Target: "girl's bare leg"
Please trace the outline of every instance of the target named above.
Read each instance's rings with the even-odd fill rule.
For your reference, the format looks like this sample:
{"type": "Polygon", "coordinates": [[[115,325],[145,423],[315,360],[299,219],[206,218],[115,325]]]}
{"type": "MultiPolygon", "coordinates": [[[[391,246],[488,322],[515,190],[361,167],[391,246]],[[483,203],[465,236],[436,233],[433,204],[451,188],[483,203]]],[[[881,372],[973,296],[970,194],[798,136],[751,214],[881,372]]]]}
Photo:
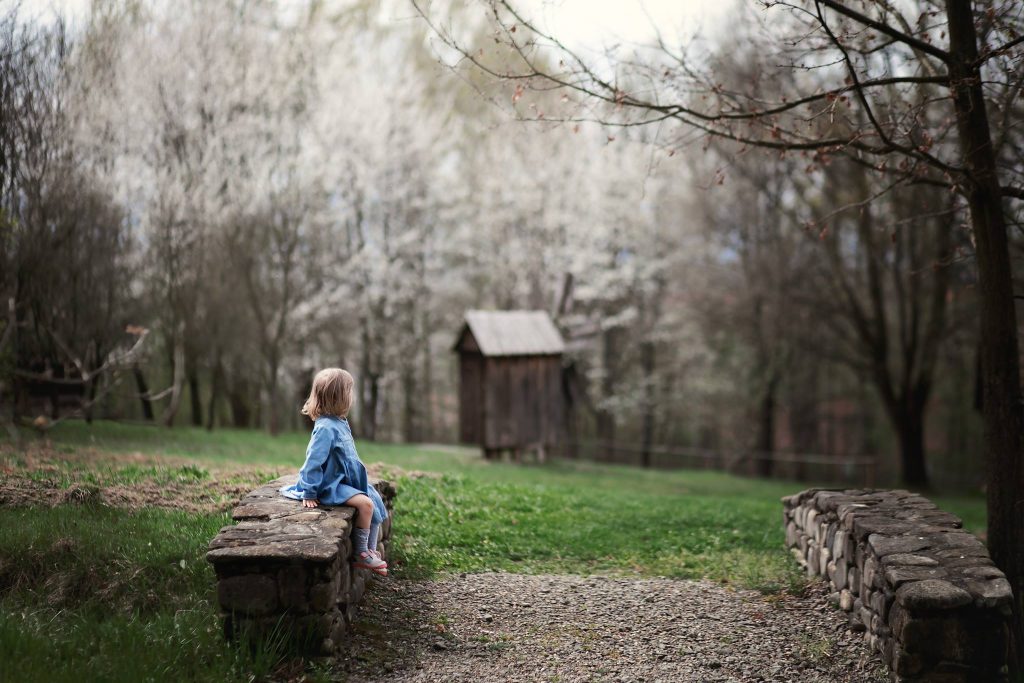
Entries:
{"type": "Polygon", "coordinates": [[[355,508],[357,512],[357,516],[354,521],[357,528],[369,530],[374,510],[372,500],[366,494],[356,494],[344,502],[344,505],[355,508]]]}

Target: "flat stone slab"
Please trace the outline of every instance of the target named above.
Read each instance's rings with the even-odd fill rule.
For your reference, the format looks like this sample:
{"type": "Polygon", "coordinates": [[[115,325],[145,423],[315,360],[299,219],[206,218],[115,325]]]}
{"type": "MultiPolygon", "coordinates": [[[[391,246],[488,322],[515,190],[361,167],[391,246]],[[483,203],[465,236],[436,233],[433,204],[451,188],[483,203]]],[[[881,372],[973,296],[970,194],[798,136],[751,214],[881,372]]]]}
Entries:
{"type": "Polygon", "coordinates": [[[923,580],[911,581],[899,587],[896,592],[896,601],[907,610],[948,610],[969,605],[974,601],[972,595],[967,591],[957,587],[948,581],[928,578],[923,580]]]}
{"type": "Polygon", "coordinates": [[[304,508],[300,501],[289,499],[279,493],[279,487],[296,483],[297,473],[274,480],[246,495],[231,514],[240,524],[222,528],[219,534],[210,542],[207,560],[215,564],[257,559],[293,559],[313,562],[330,563],[339,556],[343,540],[351,531],[354,509],[347,506],[320,506],[316,508],[304,508]]]}
{"type": "Polygon", "coordinates": [[[915,566],[932,567],[940,565],[939,561],[926,555],[906,553],[897,553],[882,557],[881,562],[883,567],[892,566],[915,566]]]}
{"type": "Polygon", "coordinates": [[[248,545],[231,545],[211,550],[206,555],[207,560],[215,564],[242,560],[261,559],[292,559],[328,563],[338,557],[339,548],[337,544],[307,538],[297,540],[276,542],[259,541],[248,545]]]}
{"type": "MultiPolygon", "coordinates": [[[[206,559],[213,564],[218,580],[218,598],[226,634],[231,637],[241,631],[255,629],[272,637],[284,636],[296,648],[317,655],[334,655],[351,626],[371,573],[367,570],[351,566],[354,509],[346,506],[303,507],[302,502],[281,496],[279,488],[296,482],[297,474],[272,481],[246,495],[232,512],[237,524],[223,527],[209,543],[206,559]]],[[[381,524],[377,550],[386,556],[390,543],[391,517],[381,524]]],[[[387,482],[374,482],[389,511],[396,489],[387,482]]]]}

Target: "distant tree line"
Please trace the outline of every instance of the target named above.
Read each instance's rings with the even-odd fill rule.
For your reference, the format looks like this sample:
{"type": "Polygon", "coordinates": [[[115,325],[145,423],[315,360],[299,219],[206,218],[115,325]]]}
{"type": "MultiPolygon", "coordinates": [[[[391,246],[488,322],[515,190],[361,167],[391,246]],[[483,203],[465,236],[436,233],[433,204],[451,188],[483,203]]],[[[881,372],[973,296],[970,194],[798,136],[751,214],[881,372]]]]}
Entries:
{"type": "MultiPolygon", "coordinates": [[[[0,218],[4,318],[0,359],[4,420],[10,426],[34,422],[42,429],[67,416],[137,419],[172,426],[299,428],[301,397],[315,368],[338,364],[353,370],[361,389],[354,420],[362,437],[415,441],[455,439],[454,337],[467,308],[522,308],[550,310],[568,340],[576,438],[635,445],[644,464],[658,445],[837,454],[878,453],[896,476],[921,485],[936,473],[981,481],[972,459],[980,439],[976,274],[965,199],[929,175],[891,163],[892,177],[833,148],[759,150],[737,134],[690,146],[630,119],[629,81],[654,75],[624,73],[605,110],[579,92],[540,91],[486,76],[522,65],[505,32],[454,9],[446,17],[479,64],[463,61],[453,74],[438,64],[429,26],[392,20],[376,3],[317,3],[281,11],[274,2],[107,2],[71,21],[10,8],[2,22],[0,218]]],[[[813,69],[771,71],[756,20],[749,20],[750,36],[728,54],[701,57],[717,81],[705,83],[712,98],[740,97],[741,86],[755,81],[790,102],[824,73],[813,69]]],[[[813,140],[866,125],[841,87],[800,125],[800,135],[813,140]]],[[[897,126],[907,101],[926,102],[937,84],[926,76],[889,85],[884,116],[897,126]]],[[[1006,110],[1003,154],[1011,166],[1017,138],[1015,110],[1006,110]]],[[[729,124],[774,139],[766,116],[729,124]]],[[[668,50],[650,64],[672,75],[683,68],[668,50]]],[[[932,136],[930,155],[952,142],[932,136]]],[[[537,58],[537,70],[557,68],[556,60],[537,58]]],[[[772,459],[760,458],[761,474],[772,475],[772,459]]]]}

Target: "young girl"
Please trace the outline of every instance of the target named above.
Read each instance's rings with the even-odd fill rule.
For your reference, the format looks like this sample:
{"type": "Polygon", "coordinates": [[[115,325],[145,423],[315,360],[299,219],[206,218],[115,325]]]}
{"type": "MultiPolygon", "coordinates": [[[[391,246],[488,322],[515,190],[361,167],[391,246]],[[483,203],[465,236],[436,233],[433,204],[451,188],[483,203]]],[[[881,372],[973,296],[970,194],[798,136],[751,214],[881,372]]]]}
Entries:
{"type": "Polygon", "coordinates": [[[348,505],[357,510],[353,535],[356,559],[353,566],[369,569],[383,576],[387,576],[387,565],[376,550],[380,523],[387,518],[387,511],[377,490],[369,484],[366,471],[357,454],[347,415],[353,403],[354,380],[347,371],[337,368],[327,368],[315,374],[311,391],[301,411],[315,421],[304,462],[296,484],[280,488],[281,495],[302,501],[303,507],[315,508],[322,503],[326,505],[348,505]]]}

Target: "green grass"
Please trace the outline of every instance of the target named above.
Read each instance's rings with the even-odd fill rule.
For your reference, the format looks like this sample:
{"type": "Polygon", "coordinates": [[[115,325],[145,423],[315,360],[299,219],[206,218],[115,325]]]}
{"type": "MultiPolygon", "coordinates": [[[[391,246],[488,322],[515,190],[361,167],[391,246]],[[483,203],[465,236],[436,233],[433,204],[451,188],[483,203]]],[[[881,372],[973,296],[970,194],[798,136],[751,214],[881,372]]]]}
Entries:
{"type": "Polygon", "coordinates": [[[216,616],[214,575],[204,558],[206,542],[230,519],[227,515],[196,515],[160,509],[144,509],[131,513],[94,505],[39,507],[0,510],[0,623],[0,658],[3,681],[150,681],[171,680],[240,681],[263,677],[283,663],[282,652],[271,643],[257,642],[251,647],[233,647],[224,641],[216,616]]]}
{"type": "MultiPolygon", "coordinates": [[[[534,573],[591,573],[709,579],[772,593],[800,590],[806,581],[783,546],[780,497],[805,487],[801,484],[740,478],[713,471],[647,471],[636,468],[561,461],[541,467],[485,462],[470,449],[358,442],[363,461],[440,474],[400,478],[395,514],[395,580],[491,570],[534,573]]],[[[102,680],[257,680],[283,664],[275,648],[264,643],[251,650],[226,646],[217,625],[213,572],[203,558],[207,541],[229,520],[225,514],[192,514],[152,508],[131,512],[88,505],[0,509],[0,661],[9,680],[71,680],[83,667],[102,680]]],[[[254,431],[189,429],[67,422],[49,434],[51,450],[69,454],[65,462],[39,475],[62,484],[131,485],[137,482],[207,482],[212,471],[238,463],[257,468],[268,478],[301,466],[308,435],[295,433],[272,437],[254,431]],[[139,453],[156,458],[143,462],[102,460],[103,453],[139,453]]],[[[981,498],[943,497],[938,503],[964,518],[967,527],[976,531],[984,527],[984,502],[981,498]]],[[[5,455],[0,464],[17,469],[28,460],[2,440],[5,455]]]]}
{"type": "Polygon", "coordinates": [[[610,486],[593,474],[549,475],[547,483],[525,483],[523,474],[510,481],[483,481],[476,475],[447,475],[438,480],[422,479],[403,481],[396,507],[396,542],[405,570],[420,576],[441,572],[501,570],[534,573],[619,573],[713,579],[771,592],[800,585],[802,579],[788,555],[781,550],[780,505],[770,498],[712,495],[679,495],[663,491],[647,492],[626,478],[620,487],[610,486]]]}
{"type": "MultiPolygon", "coordinates": [[[[713,471],[688,470],[664,471],[582,462],[560,461],[544,467],[527,467],[483,461],[474,449],[451,447],[385,444],[360,441],[357,448],[366,463],[382,462],[405,469],[460,475],[484,483],[496,481],[533,486],[581,487],[595,493],[602,491],[627,495],[670,494],[703,498],[758,499],[780,510],[778,498],[806,487],[798,483],[741,478],[713,471]]],[[[255,430],[222,429],[213,431],[192,427],[167,429],[161,427],[100,421],[91,426],[81,421],[66,421],[48,435],[56,448],[72,451],[86,447],[117,453],[137,453],[185,458],[207,464],[234,463],[265,466],[269,472],[297,470],[301,466],[308,437],[306,432],[289,432],[273,437],[255,430]]],[[[985,528],[985,504],[982,496],[934,495],[933,500],[942,507],[962,517],[967,528],[977,532],[985,528]]]]}
{"type": "MultiPolygon", "coordinates": [[[[115,453],[136,453],[178,457],[207,463],[256,465],[270,467],[291,467],[297,470],[302,464],[309,437],[308,432],[286,432],[274,437],[257,430],[218,429],[213,431],[192,427],[176,427],[171,429],[155,426],[98,421],[91,426],[82,421],[65,421],[47,435],[56,448],[71,451],[88,448],[115,453]]],[[[456,472],[480,460],[468,449],[437,450],[426,447],[386,444],[358,441],[360,456],[367,462],[384,461],[408,469],[426,469],[443,472],[456,472]]],[[[27,434],[28,439],[38,438],[27,434]]]]}
{"type": "MultiPolygon", "coordinates": [[[[499,570],[527,572],[611,572],[712,579],[770,591],[797,584],[800,576],[783,548],[779,497],[803,488],[803,484],[742,478],[714,471],[662,471],[563,460],[541,467],[485,462],[471,449],[359,442],[358,447],[364,461],[438,473],[443,477],[402,480],[396,507],[396,549],[406,575],[427,576],[443,572],[499,570]]],[[[61,471],[64,482],[130,483],[144,477],[160,481],[205,479],[207,466],[241,463],[267,468],[266,478],[300,467],[308,435],[294,432],[272,437],[257,431],[154,427],[100,422],[92,426],[70,420],[49,434],[54,448],[72,451],[88,447],[102,451],[188,458],[193,464],[158,467],[137,464],[99,465],[83,472],[79,461],[61,471]]],[[[984,526],[984,502],[981,498],[951,497],[938,499],[941,505],[964,518],[966,527],[979,532],[984,526]]]]}
{"type": "Polygon", "coordinates": [[[962,519],[964,528],[976,534],[984,536],[987,522],[986,503],[984,497],[977,495],[970,496],[962,495],[932,495],[925,493],[938,507],[957,515],[962,519]]]}

